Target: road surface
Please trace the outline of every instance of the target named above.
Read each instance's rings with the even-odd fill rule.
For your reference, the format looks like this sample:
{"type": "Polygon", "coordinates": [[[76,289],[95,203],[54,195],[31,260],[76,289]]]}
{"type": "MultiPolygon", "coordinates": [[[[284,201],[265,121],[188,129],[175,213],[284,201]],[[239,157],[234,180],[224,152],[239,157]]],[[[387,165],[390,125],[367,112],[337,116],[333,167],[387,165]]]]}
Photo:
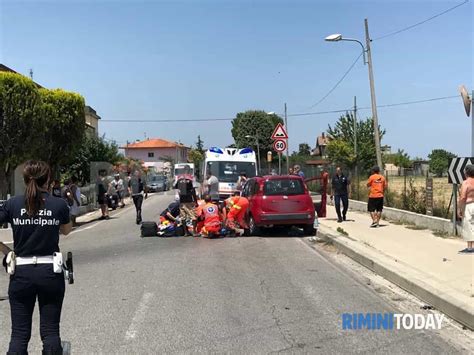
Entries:
{"type": "MultiPolygon", "coordinates": [[[[318,353],[322,354],[375,353],[407,354],[414,353],[458,353],[459,349],[448,343],[434,331],[343,331],[341,324],[341,314],[345,312],[398,312],[391,305],[364,284],[308,246],[300,237],[248,237],[211,240],[186,237],[174,238],[139,238],[139,229],[135,222],[133,207],[117,211],[112,219],[88,224],[76,230],[61,242],[62,251],[74,251],[75,259],[76,283],[67,288],[62,320],[62,339],[71,342],[73,354],[106,354],[211,353],[318,353]]],[[[158,214],[173,198],[173,192],[165,194],[155,194],[144,202],[144,220],[156,219],[158,214]]],[[[10,325],[8,301],[0,301],[0,351],[6,351],[10,325]]],[[[30,349],[31,354],[40,354],[37,314],[30,349]]],[[[0,276],[0,296],[7,293],[7,277],[3,272],[0,276]]]]}

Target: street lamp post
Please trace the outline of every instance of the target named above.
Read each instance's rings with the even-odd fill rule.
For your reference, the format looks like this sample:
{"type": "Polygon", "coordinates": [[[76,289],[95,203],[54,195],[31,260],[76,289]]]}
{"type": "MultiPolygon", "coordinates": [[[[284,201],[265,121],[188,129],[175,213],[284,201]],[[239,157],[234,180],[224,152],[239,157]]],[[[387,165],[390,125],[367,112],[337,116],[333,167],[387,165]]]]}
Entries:
{"type": "Polygon", "coordinates": [[[377,164],[383,170],[382,162],[380,142],[380,134],[378,124],[378,120],[374,81],[371,53],[369,32],[368,29],[368,21],[366,18],[365,20],[366,47],[364,47],[363,43],[356,39],[349,38],[345,38],[340,34],[334,34],[326,37],[325,40],[333,42],[342,41],[350,41],[359,43],[362,47],[363,53],[364,64],[368,64],[369,80],[371,95],[371,101],[372,113],[374,125],[374,133],[377,164]],[[367,52],[367,62],[365,56],[365,55],[367,52]]]}
{"type": "Polygon", "coordinates": [[[260,161],[260,157],[259,140],[258,131],[256,131],[256,133],[255,137],[250,135],[246,135],[245,138],[255,138],[256,142],[257,150],[257,163],[259,175],[261,171],[260,161]]]}

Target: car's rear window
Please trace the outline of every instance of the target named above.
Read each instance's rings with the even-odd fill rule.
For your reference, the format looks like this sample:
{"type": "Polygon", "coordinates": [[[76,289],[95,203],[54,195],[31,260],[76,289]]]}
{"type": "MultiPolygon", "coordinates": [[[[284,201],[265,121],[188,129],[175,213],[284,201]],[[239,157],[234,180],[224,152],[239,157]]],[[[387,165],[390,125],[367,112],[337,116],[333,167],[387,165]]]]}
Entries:
{"type": "Polygon", "coordinates": [[[295,195],[304,194],[305,192],[304,186],[302,181],[298,179],[274,179],[270,180],[267,180],[264,185],[264,195],[295,195]]]}

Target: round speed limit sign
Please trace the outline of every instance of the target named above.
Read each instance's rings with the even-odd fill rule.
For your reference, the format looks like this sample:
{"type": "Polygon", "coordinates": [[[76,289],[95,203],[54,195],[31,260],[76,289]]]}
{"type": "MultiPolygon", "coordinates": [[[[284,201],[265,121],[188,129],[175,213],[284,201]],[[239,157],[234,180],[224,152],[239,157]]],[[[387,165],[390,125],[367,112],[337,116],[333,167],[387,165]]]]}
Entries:
{"type": "Polygon", "coordinates": [[[279,139],[274,142],[273,147],[275,151],[280,153],[286,150],[287,146],[287,144],[285,140],[279,139]]]}

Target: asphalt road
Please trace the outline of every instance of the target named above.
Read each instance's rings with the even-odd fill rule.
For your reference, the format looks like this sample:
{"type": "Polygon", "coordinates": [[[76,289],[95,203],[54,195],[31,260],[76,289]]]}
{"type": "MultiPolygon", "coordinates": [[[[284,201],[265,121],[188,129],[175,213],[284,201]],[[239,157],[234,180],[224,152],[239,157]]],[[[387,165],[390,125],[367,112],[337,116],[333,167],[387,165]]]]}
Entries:
{"type": "MultiPolygon", "coordinates": [[[[75,259],[76,283],[67,288],[62,320],[62,339],[72,343],[72,352],[76,354],[101,354],[216,353],[318,353],[322,354],[379,353],[405,354],[420,353],[455,353],[459,352],[435,332],[421,331],[343,331],[341,324],[341,314],[345,312],[396,312],[397,310],[364,284],[307,246],[301,238],[279,236],[231,238],[213,240],[184,237],[176,238],[139,238],[139,228],[134,223],[134,209],[128,208],[119,211],[111,220],[91,223],[75,231],[61,242],[62,251],[74,251],[75,259]]],[[[154,219],[173,197],[156,194],[144,202],[144,220],[154,219]]],[[[0,352],[6,351],[9,338],[10,325],[8,301],[0,301],[0,352]]],[[[37,314],[30,349],[31,354],[40,354],[37,314]]],[[[0,296],[7,293],[7,276],[0,273],[0,296]]]]}

